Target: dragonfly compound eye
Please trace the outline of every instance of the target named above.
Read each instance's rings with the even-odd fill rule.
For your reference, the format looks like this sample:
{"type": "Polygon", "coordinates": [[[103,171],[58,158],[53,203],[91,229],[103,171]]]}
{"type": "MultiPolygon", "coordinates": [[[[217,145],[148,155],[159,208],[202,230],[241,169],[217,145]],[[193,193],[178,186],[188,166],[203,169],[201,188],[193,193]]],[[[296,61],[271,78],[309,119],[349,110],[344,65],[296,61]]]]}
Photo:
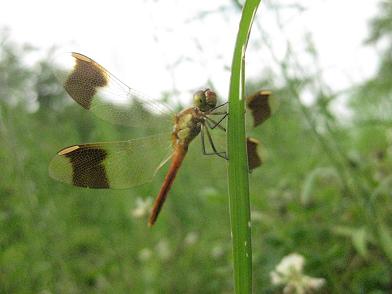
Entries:
{"type": "Polygon", "coordinates": [[[196,92],[193,97],[194,103],[194,105],[200,108],[204,108],[205,106],[206,101],[206,97],[204,91],[202,90],[200,90],[196,92]]]}
{"type": "Polygon", "coordinates": [[[217,100],[216,93],[209,89],[206,89],[204,93],[204,94],[206,98],[206,102],[207,104],[211,109],[215,107],[217,102],[217,100]]]}

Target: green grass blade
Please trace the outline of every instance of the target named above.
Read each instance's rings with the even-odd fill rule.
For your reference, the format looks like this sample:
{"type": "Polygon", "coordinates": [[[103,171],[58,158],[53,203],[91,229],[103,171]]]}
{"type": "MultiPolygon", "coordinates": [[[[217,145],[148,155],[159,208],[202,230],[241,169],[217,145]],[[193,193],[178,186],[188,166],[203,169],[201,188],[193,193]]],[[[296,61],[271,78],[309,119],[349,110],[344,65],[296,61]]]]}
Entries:
{"type": "Polygon", "coordinates": [[[246,48],[254,16],[261,0],[250,0],[245,3],[243,10],[236,42],[232,64],[229,97],[228,143],[227,141],[229,160],[228,167],[230,216],[233,246],[234,275],[235,289],[235,293],[252,293],[252,261],[251,238],[250,213],[248,173],[246,147],[245,120],[244,111],[245,107],[244,98],[244,91],[245,87],[244,82],[245,73],[244,62],[246,48]]]}

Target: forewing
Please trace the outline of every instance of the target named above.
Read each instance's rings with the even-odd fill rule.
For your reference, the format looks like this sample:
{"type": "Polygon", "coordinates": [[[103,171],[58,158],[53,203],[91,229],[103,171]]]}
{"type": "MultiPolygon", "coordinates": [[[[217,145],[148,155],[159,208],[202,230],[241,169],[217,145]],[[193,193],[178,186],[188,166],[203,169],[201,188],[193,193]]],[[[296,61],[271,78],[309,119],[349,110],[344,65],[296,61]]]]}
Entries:
{"type": "Polygon", "coordinates": [[[170,139],[170,133],[126,141],[97,143],[74,145],[60,150],[52,160],[49,166],[49,172],[51,177],[59,181],[70,184],[75,186],[93,188],[107,188],[122,189],[137,186],[145,183],[151,181],[155,173],[156,169],[160,164],[171,152],[170,139]]]}
{"type": "Polygon", "coordinates": [[[269,118],[275,111],[278,105],[277,100],[271,95],[271,91],[265,90],[261,90],[247,97],[246,100],[247,107],[251,114],[253,118],[253,126],[256,127],[261,124],[269,118]]]}
{"type": "Polygon", "coordinates": [[[55,73],[67,92],[79,105],[93,113],[100,118],[115,124],[124,125],[134,127],[155,127],[162,126],[158,122],[170,118],[173,112],[168,105],[157,100],[152,100],[139,93],[122,82],[102,66],[87,56],[74,52],[58,55],[56,61],[55,73]]]}
{"type": "Polygon", "coordinates": [[[262,160],[259,154],[258,149],[258,145],[261,143],[256,139],[251,137],[247,137],[247,149],[248,163],[248,167],[250,171],[262,165],[262,160]]]}

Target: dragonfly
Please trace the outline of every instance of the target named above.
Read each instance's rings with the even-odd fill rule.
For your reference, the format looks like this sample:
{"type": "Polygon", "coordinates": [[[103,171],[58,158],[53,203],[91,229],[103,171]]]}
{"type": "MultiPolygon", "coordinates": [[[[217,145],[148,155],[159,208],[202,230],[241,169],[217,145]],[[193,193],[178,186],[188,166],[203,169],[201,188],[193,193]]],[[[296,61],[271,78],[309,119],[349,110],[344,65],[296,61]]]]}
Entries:
{"type": "MultiPolygon", "coordinates": [[[[71,98],[84,108],[100,118],[114,124],[130,126],[134,128],[165,125],[159,122],[165,118],[172,117],[172,131],[161,132],[151,135],[124,141],[89,143],[80,144],[69,146],[58,151],[49,164],[49,173],[52,178],[61,182],[70,184],[78,187],[123,189],[137,186],[151,181],[159,169],[171,160],[171,162],[163,182],[155,200],[147,224],[152,227],[156,221],[186,155],[190,144],[200,134],[203,154],[217,156],[225,160],[229,159],[225,150],[218,150],[211,134],[211,130],[227,131],[221,124],[229,115],[225,108],[227,103],[217,105],[217,96],[215,92],[207,88],[196,91],[193,96],[193,106],[184,109],[175,114],[163,101],[149,99],[121,81],[102,66],[89,57],[77,52],[72,52],[62,56],[60,65],[65,67],[60,69],[56,75],[71,98]]],[[[268,100],[270,92],[257,92],[248,102],[248,107],[254,116],[255,126],[270,116],[268,100]],[[259,107],[265,108],[260,112],[259,107]]],[[[261,161],[257,153],[258,141],[252,138],[247,139],[249,167],[254,168],[260,165],[261,161]]]]}

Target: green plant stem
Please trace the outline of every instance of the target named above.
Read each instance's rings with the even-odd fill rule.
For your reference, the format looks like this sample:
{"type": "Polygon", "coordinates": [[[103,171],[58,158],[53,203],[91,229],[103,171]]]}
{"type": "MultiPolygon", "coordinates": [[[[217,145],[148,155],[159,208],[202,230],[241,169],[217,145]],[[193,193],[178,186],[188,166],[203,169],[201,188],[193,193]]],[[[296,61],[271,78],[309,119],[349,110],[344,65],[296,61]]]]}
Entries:
{"type": "Polygon", "coordinates": [[[249,187],[248,171],[246,147],[244,90],[245,66],[244,61],[247,44],[253,20],[260,0],[247,0],[243,9],[232,62],[231,76],[229,94],[229,106],[228,135],[227,140],[229,160],[228,165],[230,219],[233,245],[233,254],[235,293],[252,293],[252,261],[250,216],[249,187]]]}

